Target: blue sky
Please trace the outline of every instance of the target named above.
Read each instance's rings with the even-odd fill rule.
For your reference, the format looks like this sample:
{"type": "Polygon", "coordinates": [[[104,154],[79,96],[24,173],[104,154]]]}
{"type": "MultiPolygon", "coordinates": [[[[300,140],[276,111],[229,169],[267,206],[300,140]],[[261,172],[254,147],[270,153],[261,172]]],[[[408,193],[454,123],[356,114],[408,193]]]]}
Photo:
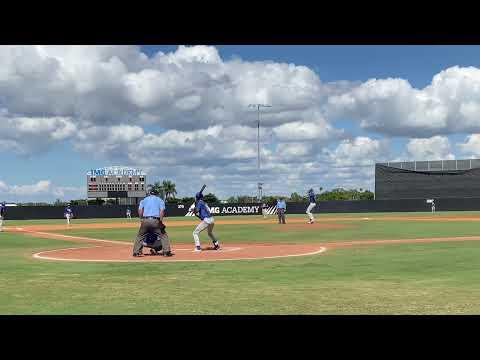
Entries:
{"type": "Polygon", "coordinates": [[[269,191],[278,193],[303,192],[312,177],[322,187],[355,186],[373,188],[371,173],[349,169],[348,164],[366,161],[371,164],[379,158],[415,160],[411,157],[477,157],[480,151],[476,113],[480,98],[477,88],[480,46],[227,46],[205,47],[150,46],[77,49],[40,47],[0,48],[4,71],[0,76],[0,126],[0,199],[23,201],[27,199],[52,201],[57,197],[82,197],[86,170],[96,167],[128,164],[149,169],[153,179],[172,178],[179,186],[179,194],[187,196],[197,183],[211,179],[212,189],[223,195],[254,192],[254,177],[250,174],[255,168],[255,132],[239,120],[243,116],[238,112],[246,102],[266,98],[287,112],[272,114],[265,131],[265,177],[271,184],[269,191]],[[268,86],[277,81],[301,90],[304,85],[318,90],[298,95],[298,100],[268,86]],[[346,167],[337,176],[315,166],[326,161],[333,166],[346,167]],[[216,118],[211,111],[215,99],[231,106],[216,118]],[[232,95],[216,93],[208,81],[218,83],[233,91],[232,95]],[[159,63],[141,61],[142,52],[151,58],[160,50],[164,54],[159,63]],[[195,151],[195,156],[175,159],[175,149],[180,153],[195,151]],[[31,120],[47,118],[33,133],[31,120]],[[289,177],[287,184],[275,183],[283,175],[289,177]],[[35,187],[40,181],[49,181],[48,188],[35,187]],[[249,186],[241,187],[241,177],[246,177],[249,186]],[[211,154],[201,150],[214,146],[211,154]],[[334,84],[340,81],[346,82],[343,88],[334,84]],[[222,167],[229,175],[220,174],[222,167]],[[430,86],[435,75],[438,81],[430,86]],[[193,166],[191,177],[187,169],[193,166]],[[59,135],[51,135],[58,128],[59,135]],[[300,172],[296,179],[292,172],[300,172]],[[177,99],[183,100],[175,107],[177,99]]]}

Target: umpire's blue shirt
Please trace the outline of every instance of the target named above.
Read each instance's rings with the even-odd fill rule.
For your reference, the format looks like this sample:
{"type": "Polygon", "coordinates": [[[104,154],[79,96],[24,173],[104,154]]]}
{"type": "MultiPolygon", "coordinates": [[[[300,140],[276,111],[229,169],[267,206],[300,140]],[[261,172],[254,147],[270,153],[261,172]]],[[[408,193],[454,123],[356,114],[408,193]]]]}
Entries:
{"type": "Polygon", "coordinates": [[[160,211],[165,209],[165,205],[164,201],[160,198],[156,196],[152,195],[150,195],[142,200],[139,205],[139,210],[143,208],[143,217],[160,217],[160,211]]]}

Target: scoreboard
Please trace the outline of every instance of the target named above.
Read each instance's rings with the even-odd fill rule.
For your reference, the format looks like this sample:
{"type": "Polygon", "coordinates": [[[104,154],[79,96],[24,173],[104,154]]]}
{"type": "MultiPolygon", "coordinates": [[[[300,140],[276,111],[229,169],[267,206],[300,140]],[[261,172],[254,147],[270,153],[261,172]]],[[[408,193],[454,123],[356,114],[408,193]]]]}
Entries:
{"type": "Polygon", "coordinates": [[[126,167],[116,166],[102,168],[92,169],[87,172],[87,194],[88,198],[115,198],[119,199],[121,203],[130,204],[134,204],[138,203],[138,199],[145,197],[147,192],[146,174],[143,170],[126,167]],[[121,201],[121,199],[129,199],[132,201],[121,201]]]}

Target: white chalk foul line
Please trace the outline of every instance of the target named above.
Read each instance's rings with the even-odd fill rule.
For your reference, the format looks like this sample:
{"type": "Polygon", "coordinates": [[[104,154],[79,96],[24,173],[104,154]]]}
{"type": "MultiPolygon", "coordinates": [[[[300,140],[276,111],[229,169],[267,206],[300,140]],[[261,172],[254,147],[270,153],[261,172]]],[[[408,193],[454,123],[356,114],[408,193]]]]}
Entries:
{"type": "MultiPolygon", "coordinates": [[[[64,258],[48,257],[40,255],[44,253],[65,250],[81,249],[80,248],[60,249],[40,252],[33,255],[33,257],[39,259],[60,261],[83,262],[115,262],[128,263],[132,262],[136,263],[155,262],[169,263],[172,262],[201,262],[224,261],[253,260],[272,259],[279,258],[294,257],[314,255],[322,253],[328,249],[325,247],[320,247],[319,249],[313,252],[294,254],[272,256],[252,257],[236,258],[214,259],[190,259],[192,260],[185,259],[181,260],[173,259],[169,258],[168,260],[151,260],[147,261],[138,259],[136,260],[116,260],[100,259],[96,260],[88,259],[74,259],[64,258]]],[[[101,247],[100,245],[95,247],[101,247]]]]}
{"type": "Polygon", "coordinates": [[[25,231],[31,234],[43,235],[51,237],[58,237],[70,239],[75,239],[79,240],[92,241],[100,242],[117,244],[124,245],[129,245],[129,243],[120,241],[116,241],[100,239],[76,236],[66,235],[54,233],[41,232],[33,231],[25,231]]]}

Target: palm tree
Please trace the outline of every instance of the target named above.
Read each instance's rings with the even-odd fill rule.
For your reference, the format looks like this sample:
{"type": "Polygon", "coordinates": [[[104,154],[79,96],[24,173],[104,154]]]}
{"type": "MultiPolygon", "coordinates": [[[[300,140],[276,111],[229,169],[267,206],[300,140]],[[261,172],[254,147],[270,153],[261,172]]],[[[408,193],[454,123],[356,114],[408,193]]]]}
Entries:
{"type": "Polygon", "coordinates": [[[163,199],[164,195],[164,191],[163,187],[161,183],[157,181],[153,184],[149,184],[148,187],[155,190],[160,194],[163,199]]]}
{"type": "Polygon", "coordinates": [[[166,199],[171,198],[175,198],[176,193],[177,195],[176,189],[176,185],[172,182],[169,180],[164,180],[162,183],[162,188],[165,194],[165,197],[166,199]]]}

